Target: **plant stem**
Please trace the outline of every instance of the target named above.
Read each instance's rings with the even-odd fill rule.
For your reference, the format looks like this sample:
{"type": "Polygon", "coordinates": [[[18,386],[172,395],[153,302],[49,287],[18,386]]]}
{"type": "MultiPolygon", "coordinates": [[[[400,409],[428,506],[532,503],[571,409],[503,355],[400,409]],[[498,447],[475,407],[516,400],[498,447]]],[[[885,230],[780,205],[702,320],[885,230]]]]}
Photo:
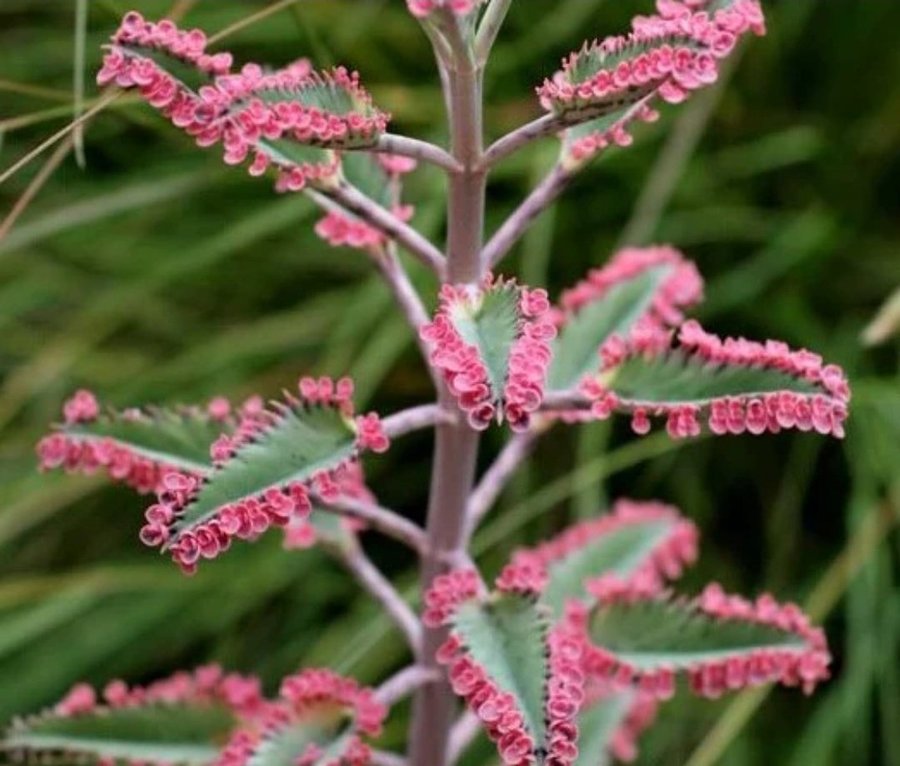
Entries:
{"type": "Polygon", "coordinates": [[[415,657],[420,656],[422,645],[422,626],[418,619],[404,599],[366,555],[359,543],[354,541],[350,546],[335,548],[335,552],[342,562],[359,583],[383,608],[385,612],[403,633],[415,657]]]}
{"type": "Polygon", "coordinates": [[[444,278],[446,269],[445,259],[438,249],[417,231],[348,183],[342,182],[336,186],[322,191],[324,195],[330,198],[347,210],[392,238],[428,267],[432,269],[439,278],[444,278]]]}
{"type": "Polygon", "coordinates": [[[561,165],[557,164],[501,226],[486,245],[482,257],[486,269],[491,269],[497,265],[522,236],[537,216],[553,203],[566,188],[572,177],[572,173],[561,165]]]}
{"type": "Polygon", "coordinates": [[[360,520],[385,535],[405,544],[420,555],[424,555],[427,549],[427,541],[423,530],[418,525],[395,512],[370,502],[343,496],[336,500],[327,502],[321,500],[317,501],[317,507],[323,511],[360,520]]]}
{"type": "Polygon", "coordinates": [[[398,701],[406,697],[424,684],[437,680],[439,673],[434,669],[415,664],[408,666],[397,672],[379,685],[375,693],[376,700],[390,707],[398,701]]]}
{"type": "Polygon", "coordinates": [[[481,521],[496,501],[509,479],[531,452],[538,438],[544,429],[535,429],[522,434],[517,434],[510,439],[480,481],[470,497],[467,510],[466,537],[469,540],[481,521]]]}
{"type": "Polygon", "coordinates": [[[382,426],[385,433],[391,439],[403,436],[414,431],[432,427],[444,423],[452,424],[456,422],[458,416],[452,410],[446,411],[437,404],[428,404],[415,406],[386,417],[382,421],[382,426]]]}
{"type": "MultiPolygon", "coordinates": [[[[447,279],[454,283],[476,283],[482,276],[480,252],[482,243],[486,178],[482,166],[482,119],[481,72],[470,60],[457,57],[454,70],[448,72],[445,79],[450,110],[451,151],[463,170],[449,175],[447,279]]],[[[437,426],[436,439],[426,532],[430,546],[422,565],[422,589],[427,589],[434,577],[446,570],[447,564],[461,552],[465,537],[466,507],[474,479],[479,440],[479,434],[464,422],[437,426]]],[[[422,687],[415,697],[410,742],[410,766],[447,766],[449,732],[455,707],[452,692],[446,680],[422,687]]],[[[423,638],[422,663],[437,668],[435,653],[446,637],[446,629],[426,629],[423,638]]],[[[455,406],[449,392],[443,386],[438,399],[448,410],[455,406]]]]}
{"type": "Polygon", "coordinates": [[[461,169],[459,163],[448,153],[442,148],[428,142],[404,136],[387,133],[380,137],[376,146],[369,148],[372,152],[396,154],[427,162],[451,172],[456,172],[461,169]]]}
{"type": "Polygon", "coordinates": [[[503,136],[488,147],[484,154],[483,164],[488,167],[492,167],[509,155],[521,148],[538,139],[563,130],[565,125],[560,118],[553,114],[546,114],[533,120],[503,136]]]}

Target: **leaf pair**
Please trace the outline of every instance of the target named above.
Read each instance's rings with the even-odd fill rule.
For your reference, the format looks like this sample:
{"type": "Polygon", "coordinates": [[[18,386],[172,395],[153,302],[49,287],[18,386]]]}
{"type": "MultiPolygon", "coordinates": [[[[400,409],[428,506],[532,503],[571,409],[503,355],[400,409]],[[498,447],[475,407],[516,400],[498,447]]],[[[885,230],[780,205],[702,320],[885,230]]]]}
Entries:
{"type": "Polygon", "coordinates": [[[89,685],[79,684],[51,711],[15,722],[0,743],[0,752],[11,757],[39,758],[42,763],[107,763],[204,766],[235,766],[252,762],[260,766],[319,766],[338,762],[366,766],[372,753],[359,735],[378,736],[386,711],[369,690],[328,670],[309,669],[283,680],[278,700],[264,700],[258,679],[223,674],[217,666],[208,666],[191,673],[180,673],[146,687],[128,687],[120,681],[111,682],[99,696],[89,685]]]}
{"type": "Polygon", "coordinates": [[[448,625],[451,634],[438,656],[448,667],[451,684],[477,714],[507,763],[576,763],[580,729],[584,740],[582,757],[598,758],[605,750],[620,754],[633,752],[635,735],[652,719],[656,701],[672,696],[678,674],[687,676],[694,692],[713,697],[732,689],[776,680],[808,689],[827,676],[829,657],[823,636],[794,605],[781,606],[765,595],[753,602],[724,594],[718,586],[710,586],[694,601],[678,599],[664,593],[665,583],[695,559],[697,530],[666,505],[619,501],[610,515],[571,528],[536,548],[517,552],[488,594],[473,571],[461,570],[437,578],[426,597],[425,622],[448,625]]]}
{"type": "Polygon", "coordinates": [[[648,433],[652,417],[665,418],[668,433],[675,439],[699,435],[703,418],[715,435],[774,432],[792,427],[842,437],[851,392],[842,369],[805,350],[793,350],[779,341],[754,342],[741,338],[720,338],[706,332],[695,321],[684,321],[684,312],[702,298],[703,282],[695,266],[672,247],[623,248],[604,266],[562,294],[558,306],[550,308],[545,294],[500,278],[486,280],[480,285],[443,285],[435,319],[420,331],[431,348],[431,362],[442,374],[473,428],[486,428],[492,420],[507,420],[515,431],[527,430],[538,411],[547,411],[567,421],[608,418],[615,411],[631,414],[635,432],[648,433]],[[678,340],[674,348],[672,338],[676,327],[678,340]]]}

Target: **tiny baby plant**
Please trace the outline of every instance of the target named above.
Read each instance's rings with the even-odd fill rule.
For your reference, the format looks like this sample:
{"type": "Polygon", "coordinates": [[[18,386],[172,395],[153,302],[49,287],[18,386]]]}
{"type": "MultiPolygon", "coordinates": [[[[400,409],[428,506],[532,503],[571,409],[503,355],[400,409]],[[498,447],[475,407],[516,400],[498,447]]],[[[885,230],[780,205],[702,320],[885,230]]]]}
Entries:
{"type": "Polygon", "coordinates": [[[698,530],[665,503],[618,500],[609,511],[511,555],[508,564],[489,582],[469,555],[469,542],[518,465],[549,429],[627,414],[637,435],[662,422],[672,439],[799,429],[842,438],[850,393],[842,369],[781,342],[718,337],[685,316],[704,294],[697,267],[671,246],[623,249],[553,301],[544,289],[501,273],[502,261],[536,215],[554,201],[573,177],[612,146],[629,146],[635,124],[657,119],[657,106],[680,103],[711,83],[744,37],[765,33],[759,0],[657,0],[655,14],[635,17],[628,33],[586,43],[536,88],[542,115],[487,146],[483,142],[481,79],[511,0],[407,0],[408,10],[432,44],[448,108],[448,148],[390,133],[391,115],[374,103],[358,74],[343,67],[320,70],[304,58],[280,68],[235,63],[230,53],[209,50],[205,33],[128,12],[108,43],[98,84],[133,91],[203,147],[218,147],[230,165],[246,164],[251,176],[272,176],[278,192],[302,192],[323,210],[315,231],[329,244],[361,249],[381,275],[410,326],[435,385],[436,401],[384,416],[355,410],[352,380],[306,377],[277,400],[117,409],[80,390],[64,405],[62,421],[38,445],[41,468],[103,473],[151,498],[134,532],[187,573],[278,526],[289,549],[319,544],[335,555],[384,609],[408,644],[410,665],[370,690],[327,669],[300,669],[267,698],[257,681],[207,666],[140,688],[115,680],[100,690],[79,684],[56,706],[11,724],[0,747],[4,759],[56,763],[222,766],[322,766],[378,764],[450,766],[482,729],[508,766],[592,766],[635,757],[638,736],[664,701],[687,690],[708,697],[773,681],[810,691],[827,676],[830,658],[823,633],[793,604],[728,595],[715,583],[693,596],[675,595],[670,585],[698,556],[698,530]],[[436,430],[428,511],[424,527],[379,504],[363,474],[364,459],[416,429],[436,430]],[[559,159],[548,175],[486,242],[483,237],[486,181],[500,161],[543,137],[558,140],[559,159]],[[447,174],[447,243],[442,249],[414,230],[401,182],[421,162],[447,174]],[[361,532],[390,536],[411,548],[421,561],[421,609],[407,602],[363,553],[361,532]],[[413,696],[406,753],[385,753],[376,741],[392,704],[413,696]],[[491,467],[476,481],[476,457],[483,430],[509,428],[508,441],[491,467]],[[435,277],[426,297],[414,289],[398,251],[418,259],[435,277]]]}

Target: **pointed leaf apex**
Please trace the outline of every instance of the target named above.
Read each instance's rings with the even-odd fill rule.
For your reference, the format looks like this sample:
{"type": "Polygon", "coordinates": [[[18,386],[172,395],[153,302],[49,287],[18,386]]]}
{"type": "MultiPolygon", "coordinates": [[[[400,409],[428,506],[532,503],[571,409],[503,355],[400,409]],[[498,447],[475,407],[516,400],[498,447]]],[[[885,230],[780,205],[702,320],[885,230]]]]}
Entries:
{"type": "Polygon", "coordinates": [[[550,342],[556,334],[545,290],[516,285],[514,280],[488,277],[481,285],[442,285],[438,310],[433,322],[422,327],[421,335],[431,348],[431,362],[443,375],[460,406],[467,413],[470,426],[480,430],[487,428],[492,420],[507,420],[514,431],[527,431],[532,414],[539,408],[543,398],[545,380],[551,357],[550,342]]]}

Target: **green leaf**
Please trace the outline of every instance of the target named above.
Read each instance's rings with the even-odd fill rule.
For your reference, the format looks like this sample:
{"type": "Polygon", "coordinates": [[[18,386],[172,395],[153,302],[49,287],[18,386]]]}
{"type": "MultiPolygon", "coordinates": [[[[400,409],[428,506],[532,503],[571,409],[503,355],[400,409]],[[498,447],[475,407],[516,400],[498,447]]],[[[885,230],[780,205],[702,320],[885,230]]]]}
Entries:
{"type": "Polygon", "coordinates": [[[295,402],[292,406],[280,405],[275,422],[238,450],[236,454],[210,474],[172,529],[177,535],[211,518],[223,507],[243,499],[260,495],[270,488],[287,486],[296,482],[307,482],[320,472],[334,470],[357,454],[356,433],[353,423],[337,407],[295,402]]]}
{"type": "Polygon", "coordinates": [[[518,335],[519,309],[519,290],[512,282],[503,282],[495,285],[484,293],[476,303],[456,302],[451,311],[451,320],[464,342],[476,348],[487,370],[489,382],[496,398],[500,396],[507,378],[511,348],[518,335]]]}
{"type": "Polygon", "coordinates": [[[588,304],[567,320],[555,342],[552,362],[548,379],[548,390],[559,391],[569,390],[578,384],[585,376],[597,373],[601,364],[597,353],[604,341],[614,334],[626,337],[634,325],[649,309],[657,291],[674,269],[673,265],[665,264],[641,272],[631,279],[615,284],[604,297],[588,304]]]}
{"type": "Polygon", "coordinates": [[[98,708],[95,712],[62,717],[51,714],[27,719],[14,725],[0,744],[0,750],[10,754],[19,752],[38,757],[42,763],[96,762],[102,759],[159,764],[207,764],[214,760],[236,723],[236,716],[223,704],[156,704],[139,707],[115,708],[98,708]]]}
{"type": "Polygon", "coordinates": [[[699,357],[676,349],[652,357],[640,356],[630,357],[614,370],[607,385],[623,402],[674,405],[684,404],[703,405],[724,397],[755,397],[782,391],[790,391],[799,394],[811,395],[825,393],[823,389],[809,381],[775,369],[748,365],[723,365],[711,363],[699,357]]]}
{"type": "Polygon", "coordinates": [[[591,642],[614,655],[616,659],[641,671],[652,671],[664,668],[687,669],[708,663],[735,657],[744,657],[758,650],[766,649],[806,651],[809,647],[801,636],[759,623],[711,617],[688,602],[659,600],[625,604],[606,605],[595,608],[590,618],[588,631],[591,642]]]}
{"type": "Polygon", "coordinates": [[[534,739],[536,748],[542,748],[546,740],[545,711],[547,674],[546,643],[548,625],[546,617],[532,599],[524,596],[503,594],[495,596],[483,602],[473,600],[462,604],[453,616],[451,624],[453,632],[460,638],[468,653],[486,672],[500,690],[515,696],[517,708],[523,716],[526,728],[534,739]]]}
{"type": "Polygon", "coordinates": [[[573,766],[606,766],[612,761],[609,750],[610,741],[617,730],[624,723],[635,696],[630,689],[612,693],[584,707],[580,712],[578,718],[579,737],[578,742],[578,756],[573,766]]]}
{"type": "Polygon", "coordinates": [[[591,540],[581,548],[570,552],[547,566],[549,580],[540,600],[550,607],[554,616],[561,616],[565,602],[571,598],[582,599],[586,596],[584,585],[587,580],[598,578],[606,574],[614,574],[624,578],[633,574],[648,562],[650,556],[666,539],[680,521],[674,519],[651,519],[621,525],[591,540]]]}
{"type": "Polygon", "coordinates": [[[201,411],[149,407],[141,410],[115,411],[105,412],[93,421],[61,425],[57,430],[74,441],[97,442],[108,439],[138,456],[159,463],[197,473],[203,473],[211,469],[210,446],[220,434],[230,429],[228,424],[211,418],[201,411]]]}

